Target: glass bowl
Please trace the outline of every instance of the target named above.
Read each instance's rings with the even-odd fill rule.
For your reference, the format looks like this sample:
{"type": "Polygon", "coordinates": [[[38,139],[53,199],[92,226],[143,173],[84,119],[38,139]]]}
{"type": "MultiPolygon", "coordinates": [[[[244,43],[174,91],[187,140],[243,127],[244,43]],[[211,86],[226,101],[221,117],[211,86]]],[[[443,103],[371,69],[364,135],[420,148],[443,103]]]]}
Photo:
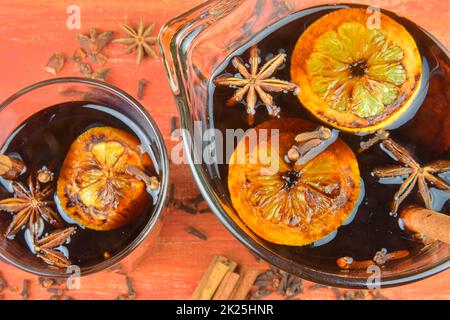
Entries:
{"type": "MultiPolygon", "coordinates": [[[[263,39],[267,34],[266,29],[275,30],[299,17],[316,12],[319,7],[305,8],[304,1],[274,0],[222,0],[220,1],[209,1],[170,21],[162,29],[159,36],[159,42],[169,80],[181,117],[181,122],[185,151],[196,182],[212,210],[219,219],[233,235],[254,253],[276,267],[308,280],[334,286],[354,288],[366,288],[373,274],[363,270],[340,270],[321,263],[311,262],[308,256],[295,250],[267,242],[255,235],[240,219],[232,205],[228,191],[220,181],[220,171],[215,163],[209,164],[199,160],[208,141],[198,143],[192,139],[197,131],[201,132],[214,127],[213,109],[209,107],[213,98],[209,94],[212,79],[216,76],[217,68],[230,61],[235,51],[243,52],[263,39]]],[[[450,246],[442,243],[438,243],[432,247],[396,263],[389,264],[381,269],[379,276],[374,283],[383,287],[394,286],[412,282],[435,274],[450,267],[450,246]]],[[[429,39],[432,43],[430,50],[438,48],[445,53],[444,59],[449,59],[447,50],[427,32],[421,28],[418,36],[429,39]]],[[[348,7],[343,5],[324,5],[330,9],[348,7]]],[[[309,6],[315,1],[308,1],[309,6]]]]}
{"type": "MultiPolygon", "coordinates": [[[[56,78],[34,84],[19,91],[0,104],[0,147],[0,153],[5,148],[8,138],[15,129],[34,114],[50,106],[73,101],[87,101],[107,106],[120,114],[120,118],[130,127],[135,127],[142,136],[138,137],[154,155],[153,163],[160,178],[160,192],[151,214],[142,229],[126,247],[114,254],[106,260],[85,267],[81,266],[80,275],[85,275],[100,271],[112,266],[127,256],[137,248],[145,247],[147,252],[156,242],[162,223],[162,216],[168,185],[168,157],[162,136],[155,122],[142,105],[129,95],[121,90],[104,82],[82,78],[56,78]]],[[[9,214],[0,213],[0,258],[5,261],[25,271],[43,276],[54,277],[67,277],[74,273],[74,269],[51,269],[44,262],[37,258],[26,248],[17,242],[6,239],[4,235],[7,225],[9,214]]],[[[131,260],[137,260],[131,255],[131,260]]]]}

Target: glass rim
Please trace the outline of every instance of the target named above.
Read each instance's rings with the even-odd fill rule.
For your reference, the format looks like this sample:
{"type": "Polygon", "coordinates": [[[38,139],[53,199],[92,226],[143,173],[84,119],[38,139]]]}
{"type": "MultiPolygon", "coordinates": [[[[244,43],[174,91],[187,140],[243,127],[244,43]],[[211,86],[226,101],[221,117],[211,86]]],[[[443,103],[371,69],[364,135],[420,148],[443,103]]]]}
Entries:
{"type": "MultiPolygon", "coordinates": [[[[162,180],[160,181],[161,191],[159,195],[150,217],[142,230],[131,243],[109,259],[90,266],[83,270],[80,275],[84,276],[104,270],[112,266],[122,260],[130,254],[144,241],[155,226],[162,213],[165,204],[169,179],[169,163],[167,150],[160,130],[153,118],[145,108],[133,97],[121,89],[113,85],[97,80],[79,77],[57,77],[32,84],[19,90],[0,103],[0,112],[13,102],[28,93],[37,89],[51,85],[65,83],[63,84],[74,83],[90,85],[95,87],[112,91],[128,104],[134,107],[150,126],[154,132],[157,144],[156,146],[161,154],[161,161],[160,165],[162,174],[162,180]]],[[[24,264],[18,263],[6,257],[0,251],[0,259],[24,271],[40,276],[65,278],[70,277],[73,273],[67,273],[55,272],[52,269],[44,270],[28,267],[24,264]]]]}
{"type": "MultiPolygon", "coordinates": [[[[177,93],[173,92],[180,117],[180,124],[183,134],[183,143],[184,151],[187,156],[194,179],[202,195],[215,215],[231,234],[253,253],[267,262],[276,267],[310,281],[346,288],[359,289],[367,289],[367,278],[346,275],[342,276],[300,264],[296,264],[288,259],[275,254],[259,243],[244,231],[229,215],[220,204],[220,200],[216,195],[209,182],[201,165],[193,162],[196,150],[194,145],[186,136],[186,132],[190,132],[190,113],[187,107],[188,103],[183,82],[182,70],[178,58],[183,54],[182,49],[171,41],[169,48],[165,47],[164,32],[169,29],[171,24],[175,23],[194,12],[209,8],[215,4],[220,5],[220,0],[210,0],[172,19],[163,26],[158,37],[158,43],[163,57],[167,75],[171,82],[172,75],[168,63],[168,59],[173,63],[177,85],[177,93]]],[[[384,288],[408,284],[437,274],[450,268],[450,255],[442,261],[420,268],[418,272],[412,271],[399,275],[382,276],[377,284],[384,288]]],[[[185,24],[170,36],[170,40],[177,39],[177,43],[181,43],[179,37],[190,33],[186,31],[192,24],[185,24]]],[[[432,34],[422,27],[418,26],[448,57],[450,52],[432,34]]],[[[240,4],[239,0],[230,0],[236,4],[240,4]]],[[[312,6],[301,9],[304,10],[316,7],[312,6]]],[[[208,82],[213,81],[209,78],[208,82]]]]}

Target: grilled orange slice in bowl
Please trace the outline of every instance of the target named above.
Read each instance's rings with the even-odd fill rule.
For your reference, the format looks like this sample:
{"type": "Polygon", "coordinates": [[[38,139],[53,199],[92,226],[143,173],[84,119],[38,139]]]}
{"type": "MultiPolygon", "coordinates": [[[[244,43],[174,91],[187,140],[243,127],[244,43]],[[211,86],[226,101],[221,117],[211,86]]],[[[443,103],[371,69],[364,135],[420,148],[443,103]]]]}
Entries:
{"type": "Polygon", "coordinates": [[[142,170],[151,167],[151,161],[148,155],[139,148],[139,140],[127,132],[109,127],[97,127],[88,130],[79,136],[71,146],[60,171],[57,186],[57,196],[65,213],[77,222],[87,228],[102,231],[112,230],[127,224],[145,209],[150,201],[150,197],[143,182],[125,172],[128,166],[136,166],[142,170]]]}
{"type": "Polygon", "coordinates": [[[365,9],[351,8],[335,11],[324,16],[317,20],[302,33],[293,52],[291,64],[291,78],[301,89],[298,96],[302,104],[314,115],[327,124],[348,132],[372,132],[394,123],[411,105],[419,89],[422,77],[422,65],[420,53],[413,38],[404,27],[381,12],[378,26],[365,9]]]}
{"type": "Polygon", "coordinates": [[[284,118],[283,120],[271,120],[255,127],[255,131],[249,132],[240,142],[232,155],[229,167],[228,184],[233,206],[245,224],[256,234],[268,241],[279,244],[295,246],[310,244],[326,236],[343,224],[356,205],[360,191],[360,175],[357,161],[353,152],[342,140],[338,139],[315,157],[304,164],[289,163],[285,161],[285,156],[293,144],[296,134],[315,129],[315,125],[304,120],[284,118]],[[274,129],[279,129],[279,139],[270,138],[274,129]]]}

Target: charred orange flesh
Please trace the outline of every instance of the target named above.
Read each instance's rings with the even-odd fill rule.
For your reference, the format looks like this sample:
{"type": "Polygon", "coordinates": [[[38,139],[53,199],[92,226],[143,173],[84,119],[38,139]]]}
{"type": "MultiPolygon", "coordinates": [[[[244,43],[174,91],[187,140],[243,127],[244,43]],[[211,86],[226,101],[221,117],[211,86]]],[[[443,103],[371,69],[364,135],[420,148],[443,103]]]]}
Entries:
{"type": "Polygon", "coordinates": [[[135,166],[143,170],[152,164],[147,154],[141,151],[138,138],[124,131],[109,127],[98,127],[89,130],[78,137],[72,145],[66,157],[60,172],[57,189],[57,194],[63,210],[78,223],[90,229],[103,231],[115,229],[127,224],[145,209],[150,200],[144,183],[126,172],[128,166],[135,166]]]}
{"type": "Polygon", "coordinates": [[[301,89],[298,97],[302,103],[311,113],[324,122],[341,130],[352,132],[372,132],[390,125],[406,112],[413,102],[421,83],[422,71],[421,57],[414,39],[404,27],[383,13],[380,13],[379,25],[371,25],[370,16],[364,9],[351,8],[334,11],[315,21],[300,37],[293,52],[291,64],[291,78],[301,89]]]}
{"type": "Polygon", "coordinates": [[[268,241],[279,244],[297,246],[309,244],[326,236],[341,226],[354,208],[360,192],[360,176],[357,161],[353,152],[340,138],[310,161],[302,165],[286,163],[284,156],[292,145],[297,134],[315,129],[314,124],[298,119],[268,120],[255,128],[258,136],[257,144],[249,142],[248,135],[239,143],[232,156],[229,168],[228,185],[233,206],[244,223],[256,234],[268,241]],[[279,129],[279,147],[274,146],[270,137],[272,129],[279,129]],[[268,129],[267,139],[260,139],[261,129],[268,129]]]}

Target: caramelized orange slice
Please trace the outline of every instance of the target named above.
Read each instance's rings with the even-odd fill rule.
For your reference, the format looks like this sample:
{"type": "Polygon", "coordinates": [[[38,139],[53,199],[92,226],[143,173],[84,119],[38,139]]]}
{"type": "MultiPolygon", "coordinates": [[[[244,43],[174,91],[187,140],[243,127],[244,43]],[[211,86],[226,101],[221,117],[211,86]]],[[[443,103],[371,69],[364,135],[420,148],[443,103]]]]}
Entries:
{"type": "Polygon", "coordinates": [[[143,170],[152,164],[147,154],[143,153],[139,147],[139,139],[124,131],[109,127],[98,127],[89,130],[78,137],[72,145],[67,155],[60,172],[57,189],[57,194],[63,210],[74,220],[87,228],[104,231],[114,229],[125,225],[143,211],[150,200],[145,184],[136,178],[126,173],[126,169],[130,165],[135,166],[143,170]]]}
{"type": "Polygon", "coordinates": [[[309,244],[326,236],[338,228],[346,219],[355,207],[360,191],[360,178],[358,165],[354,153],[342,140],[338,139],[321,153],[305,164],[301,165],[287,163],[284,156],[292,145],[297,134],[314,129],[314,125],[301,119],[269,120],[256,128],[258,144],[249,142],[250,133],[239,143],[232,156],[229,168],[228,184],[233,206],[245,224],[255,233],[266,240],[279,244],[297,246],[309,244]],[[272,129],[280,129],[278,147],[270,137],[272,129]],[[260,129],[269,129],[266,137],[260,129]]]}
{"type": "Polygon", "coordinates": [[[301,90],[298,96],[303,105],[319,119],[336,128],[350,132],[372,132],[391,124],[406,112],[413,101],[420,86],[422,71],[421,57],[413,38],[404,27],[386,15],[381,13],[380,27],[368,25],[370,15],[363,9],[352,8],[334,11],[315,21],[300,37],[293,52],[291,66],[292,80],[300,86],[301,90]]]}

